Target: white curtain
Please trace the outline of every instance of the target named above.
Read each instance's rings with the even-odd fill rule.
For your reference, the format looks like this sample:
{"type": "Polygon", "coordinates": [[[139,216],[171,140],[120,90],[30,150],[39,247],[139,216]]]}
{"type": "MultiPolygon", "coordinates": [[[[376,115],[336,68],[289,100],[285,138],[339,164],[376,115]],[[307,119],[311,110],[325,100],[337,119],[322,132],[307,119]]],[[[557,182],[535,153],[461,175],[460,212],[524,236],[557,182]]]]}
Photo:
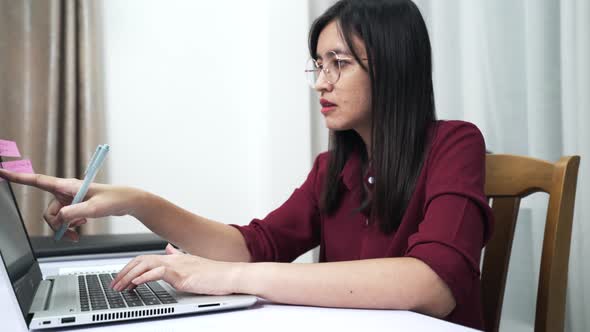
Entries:
{"type": "MultiPolygon", "coordinates": [[[[462,119],[476,123],[484,134],[488,149],[496,153],[520,154],[553,161],[564,155],[579,154],[582,158],[579,173],[569,269],[566,320],[566,331],[586,331],[590,329],[590,284],[583,282],[590,279],[590,265],[583,257],[590,255],[590,224],[586,221],[590,216],[590,205],[584,204],[590,197],[590,162],[586,159],[590,154],[590,135],[587,130],[590,123],[590,1],[586,0],[416,0],[428,24],[433,51],[435,92],[438,118],[443,119],[462,119]]],[[[533,331],[534,311],[547,200],[545,195],[534,195],[523,201],[516,231],[501,324],[502,331],[533,331]]],[[[333,1],[310,1],[310,14],[313,19],[333,1]]],[[[326,146],[325,136],[315,134],[314,147],[319,149],[326,146]]]]}

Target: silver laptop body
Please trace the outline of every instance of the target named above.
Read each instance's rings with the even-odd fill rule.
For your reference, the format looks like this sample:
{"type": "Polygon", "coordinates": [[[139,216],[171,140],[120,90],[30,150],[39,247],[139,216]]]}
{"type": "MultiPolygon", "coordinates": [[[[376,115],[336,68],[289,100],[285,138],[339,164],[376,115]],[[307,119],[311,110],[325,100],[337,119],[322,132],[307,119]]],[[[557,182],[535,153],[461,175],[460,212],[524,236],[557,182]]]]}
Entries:
{"type": "MultiPolygon", "coordinates": [[[[39,329],[117,321],[203,312],[242,308],[253,305],[256,301],[256,297],[247,295],[212,296],[177,292],[164,281],[155,282],[168,294],[171,299],[160,300],[153,288],[160,292],[156,287],[144,285],[140,291],[148,295],[142,295],[138,294],[133,301],[142,303],[131,304],[130,297],[125,298],[121,293],[112,291],[122,298],[118,301],[106,300],[107,309],[101,309],[101,305],[96,306],[100,309],[93,310],[93,304],[89,301],[87,307],[83,308],[80,298],[88,293],[88,283],[81,284],[80,280],[86,280],[90,276],[98,276],[113,275],[108,273],[94,274],[67,275],[48,277],[40,282],[29,312],[33,315],[28,327],[32,329],[39,329]],[[80,287],[86,288],[86,292],[81,291],[80,287]]],[[[99,287],[104,287],[99,280],[99,287]]],[[[139,286],[134,293],[138,293],[139,286]]]]}
{"type": "Polygon", "coordinates": [[[6,181],[0,181],[0,253],[24,318],[30,329],[39,329],[119,321],[241,308],[253,305],[258,298],[250,295],[238,295],[218,296],[198,295],[176,291],[170,285],[163,281],[148,283],[137,287],[134,291],[116,292],[108,287],[116,271],[103,271],[99,273],[89,273],[42,277],[38,262],[35,257],[11,187],[6,181]]]}

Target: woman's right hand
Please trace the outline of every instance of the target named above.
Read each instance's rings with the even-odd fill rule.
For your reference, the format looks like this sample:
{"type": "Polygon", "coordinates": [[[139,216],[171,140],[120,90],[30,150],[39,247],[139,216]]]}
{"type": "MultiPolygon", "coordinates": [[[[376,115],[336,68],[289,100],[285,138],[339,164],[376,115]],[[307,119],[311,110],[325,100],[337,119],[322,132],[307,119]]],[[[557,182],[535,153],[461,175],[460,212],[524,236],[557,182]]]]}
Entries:
{"type": "Polygon", "coordinates": [[[82,180],[74,179],[67,179],[52,177],[47,175],[18,173],[0,169],[0,177],[12,182],[36,187],[53,194],[54,198],[50,203],[45,211],[43,216],[45,220],[53,230],[57,231],[64,222],[69,223],[69,227],[64,236],[74,241],[79,241],[79,236],[73,228],[86,223],[88,218],[97,218],[109,216],[119,216],[132,214],[136,200],[141,194],[140,190],[128,187],[124,187],[101,184],[92,184],[89,189],[83,202],[74,205],[70,205],[82,184],[82,180]]]}

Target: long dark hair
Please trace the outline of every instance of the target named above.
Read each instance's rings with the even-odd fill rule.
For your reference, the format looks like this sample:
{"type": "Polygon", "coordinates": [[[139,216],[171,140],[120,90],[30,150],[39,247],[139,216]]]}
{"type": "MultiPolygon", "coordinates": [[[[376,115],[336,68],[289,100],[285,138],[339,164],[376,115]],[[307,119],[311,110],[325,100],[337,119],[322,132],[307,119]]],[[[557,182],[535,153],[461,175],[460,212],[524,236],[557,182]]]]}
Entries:
{"type": "Polygon", "coordinates": [[[368,72],[371,84],[372,143],[370,147],[365,146],[360,136],[353,130],[335,131],[331,133],[328,171],[321,198],[321,209],[328,214],[334,212],[339,205],[341,192],[340,173],[353,150],[360,152],[364,172],[370,167],[375,179],[373,191],[369,193],[365,187],[363,204],[358,209],[370,208],[372,220],[377,219],[382,232],[389,234],[398,228],[413,192],[425,158],[428,147],[427,131],[429,126],[436,120],[432,79],[431,48],[426,25],[416,5],[409,0],[340,0],[313,22],[309,37],[309,49],[311,57],[316,57],[319,35],[326,25],[333,21],[337,23],[344,40],[357,62],[368,72]],[[353,45],[353,35],[364,41],[369,65],[363,64],[353,45]],[[370,166],[366,148],[371,150],[370,166]]]}

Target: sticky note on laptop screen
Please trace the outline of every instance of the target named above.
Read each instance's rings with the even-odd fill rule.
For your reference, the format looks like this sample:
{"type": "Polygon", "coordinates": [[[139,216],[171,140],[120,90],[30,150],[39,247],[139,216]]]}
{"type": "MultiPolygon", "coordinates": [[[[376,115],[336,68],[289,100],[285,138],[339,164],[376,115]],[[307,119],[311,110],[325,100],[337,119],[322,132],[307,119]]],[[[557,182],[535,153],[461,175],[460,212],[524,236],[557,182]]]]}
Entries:
{"type": "MultiPolygon", "coordinates": [[[[30,160],[19,160],[17,161],[8,161],[0,163],[1,168],[15,172],[20,173],[28,173],[32,174],[34,173],[31,162],[30,160]]],[[[0,182],[4,180],[0,178],[0,182]]]]}
{"type": "Polygon", "coordinates": [[[16,142],[5,140],[0,139],[0,156],[9,157],[21,157],[20,153],[17,146],[16,142]]]}

